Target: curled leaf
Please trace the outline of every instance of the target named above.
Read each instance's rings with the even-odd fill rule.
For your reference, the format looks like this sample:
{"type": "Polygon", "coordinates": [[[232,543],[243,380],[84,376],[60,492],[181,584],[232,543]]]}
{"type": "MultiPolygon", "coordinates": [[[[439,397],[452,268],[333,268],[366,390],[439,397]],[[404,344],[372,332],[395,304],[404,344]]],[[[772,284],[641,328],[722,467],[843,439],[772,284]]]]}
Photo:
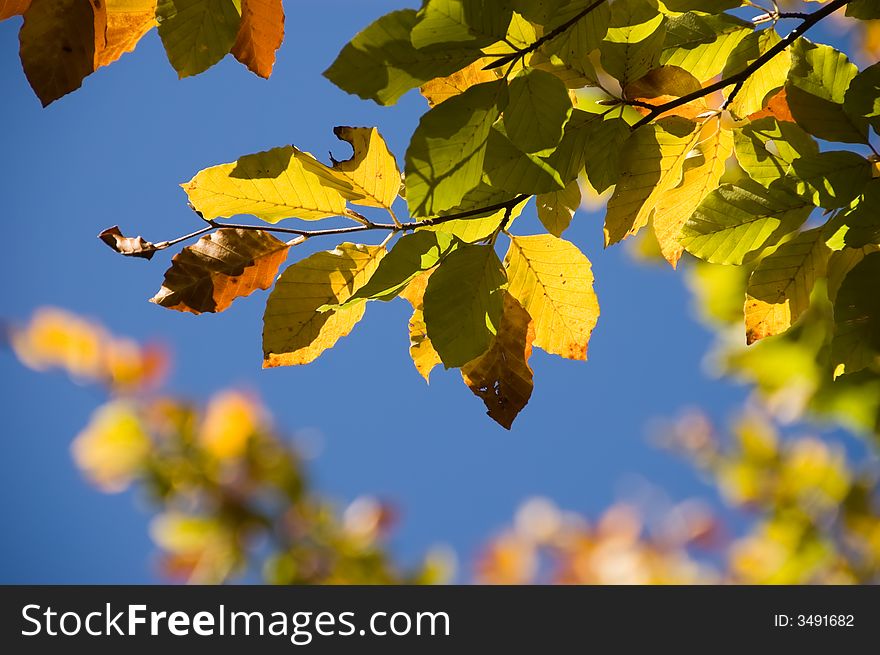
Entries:
{"type": "Polygon", "coordinates": [[[150,260],[157,250],[163,249],[154,244],[145,240],[142,236],[132,237],[127,237],[122,234],[118,226],[113,226],[101,232],[98,236],[103,242],[116,252],[125,256],[129,256],[142,258],[150,260]]]}

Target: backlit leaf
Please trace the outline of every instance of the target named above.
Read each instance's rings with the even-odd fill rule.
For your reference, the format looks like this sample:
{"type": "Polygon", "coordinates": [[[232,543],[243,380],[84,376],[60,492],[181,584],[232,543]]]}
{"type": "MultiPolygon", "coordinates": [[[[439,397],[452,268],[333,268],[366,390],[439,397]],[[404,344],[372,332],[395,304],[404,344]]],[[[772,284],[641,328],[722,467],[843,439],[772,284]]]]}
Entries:
{"type": "Polygon", "coordinates": [[[159,0],[156,13],[159,24],[159,33],[170,62],[181,78],[201,73],[220,61],[235,44],[241,21],[241,0],[159,0]]]}
{"type": "Polygon", "coordinates": [[[513,144],[525,152],[534,153],[547,150],[556,146],[562,138],[564,126],[572,113],[572,105],[565,85],[553,74],[533,69],[514,77],[509,86],[509,101],[504,111],[504,124],[507,135],[513,144]]]}
{"type": "Polygon", "coordinates": [[[98,41],[102,47],[98,47],[96,42],[95,68],[108,65],[118,59],[124,54],[133,50],[142,37],[157,24],[156,17],[157,0],[102,0],[106,10],[106,25],[103,38],[99,36],[98,41]]]}
{"type": "Polygon", "coordinates": [[[533,321],[528,313],[512,295],[504,292],[504,309],[497,332],[488,351],[465,365],[461,369],[464,382],[486,405],[489,416],[506,429],[510,429],[515,418],[528,402],[533,388],[533,373],[528,363],[535,334],[533,321]]]}
{"type": "Polygon", "coordinates": [[[442,364],[441,360],[428,337],[423,314],[423,299],[426,286],[432,271],[426,271],[413,279],[400,294],[413,306],[413,314],[408,323],[410,343],[409,353],[416,369],[426,382],[429,382],[430,373],[435,366],[442,364]]]}
{"type": "Polygon", "coordinates": [[[878,134],[880,131],[880,61],[858,73],[852,81],[845,95],[844,106],[848,115],[865,118],[878,134]]]}
{"type": "Polygon", "coordinates": [[[488,349],[497,330],[503,311],[503,297],[501,290],[507,281],[505,272],[491,245],[468,245],[459,248],[446,257],[441,265],[430,276],[424,296],[424,318],[428,336],[446,368],[459,367],[482,354],[488,349]]]}
{"type": "Polygon", "coordinates": [[[352,157],[344,161],[335,162],[331,169],[351,185],[351,191],[344,192],[348,199],[356,204],[390,209],[397,197],[401,186],[401,177],[396,160],[376,128],[352,127],[341,126],[334,128],[334,134],[340,139],[349,143],[354,151],[352,157]]]}
{"type": "Polygon", "coordinates": [[[275,61],[275,53],[281,45],[284,37],[284,24],[285,16],[281,0],[241,0],[241,23],[235,42],[232,47],[231,52],[236,59],[247,66],[254,73],[264,78],[270,78],[275,61]]]}
{"type": "Polygon", "coordinates": [[[749,345],[760,339],[780,334],[790,328],[809,307],[811,294],[816,280],[825,276],[830,251],[823,241],[821,228],[815,228],[802,233],[790,241],[783,244],[768,256],[764,257],[749,278],[745,308],[746,341],[749,345]]]}
{"type": "MultiPolygon", "coordinates": [[[[763,109],[772,93],[785,84],[791,65],[791,55],[787,49],[775,55],[767,64],[757,70],[745,80],[729,107],[734,116],[744,117],[763,109]]],[[[746,35],[732,52],[729,59],[724,67],[722,75],[727,77],[740,72],[781,41],[781,39],[775,29],[766,29],[746,35]]]]}
{"type": "Polygon", "coordinates": [[[512,16],[510,3],[503,0],[428,0],[419,14],[418,20],[412,29],[411,38],[413,46],[418,49],[459,47],[480,49],[504,38],[512,16]]]}
{"type": "Polygon", "coordinates": [[[307,364],[315,359],[324,351],[334,346],[338,339],[348,334],[363,315],[366,305],[360,304],[336,311],[318,312],[318,308],[324,305],[336,305],[344,302],[371,277],[386,250],[381,247],[343,243],[336,250],[317,253],[288,267],[278,279],[268,299],[264,315],[263,341],[264,367],[307,364]]]}
{"type": "Polygon", "coordinates": [[[628,83],[637,79],[659,65],[666,29],[665,25],[666,19],[658,10],[654,0],[617,0],[611,7],[611,15],[609,27],[600,47],[602,66],[625,87],[628,83]]]}
{"type": "Polygon", "coordinates": [[[880,296],[877,292],[877,282],[880,278],[880,252],[875,252],[867,255],[849,271],[840,286],[834,305],[834,334],[832,342],[832,361],[835,368],[835,376],[854,373],[867,367],[880,365],[880,296]]]}
{"type": "Polygon", "coordinates": [[[588,341],[599,317],[599,306],[593,287],[593,277],[589,260],[573,244],[548,234],[531,236],[513,236],[505,258],[510,294],[520,302],[534,321],[535,329],[534,344],[549,353],[576,360],[586,360],[588,341]]]}
{"type": "Polygon", "coordinates": [[[279,267],[287,257],[289,246],[270,234],[259,230],[221,229],[202,238],[194,245],[185,248],[173,258],[171,266],[166,272],[162,288],[150,301],[167,308],[194,313],[224,311],[236,298],[246,296],[258,289],[267,289],[272,286],[279,267]]]}
{"type": "Polygon", "coordinates": [[[580,189],[577,181],[571,181],[563,190],[540,195],[536,198],[538,217],[548,232],[559,238],[568,226],[581,201],[580,189]]]}
{"type": "Polygon", "coordinates": [[[5,20],[13,16],[22,14],[26,11],[32,0],[0,0],[0,20],[5,20]]]}
{"type": "MultiPolygon", "coordinates": [[[[669,19],[666,24],[666,35],[659,63],[663,65],[671,65],[683,68],[700,81],[706,81],[721,73],[736,47],[753,32],[753,27],[750,23],[726,14],[715,14],[701,15],[689,12],[669,19]]],[[[702,6],[695,7],[702,10],[702,6]]]]}
{"type": "Polygon", "coordinates": [[[430,108],[453,96],[458,95],[475,85],[496,80],[498,76],[497,70],[484,70],[485,66],[494,60],[490,58],[485,57],[447,76],[434,78],[421,85],[420,92],[427,99],[430,108]]]}

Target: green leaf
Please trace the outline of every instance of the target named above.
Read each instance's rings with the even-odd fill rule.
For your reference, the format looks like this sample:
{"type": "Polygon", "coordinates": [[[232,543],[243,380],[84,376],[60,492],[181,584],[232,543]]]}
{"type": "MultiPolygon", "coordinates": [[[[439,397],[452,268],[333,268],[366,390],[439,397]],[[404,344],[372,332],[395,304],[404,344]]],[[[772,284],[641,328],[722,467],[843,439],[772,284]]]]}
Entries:
{"type": "Polygon", "coordinates": [[[752,34],[754,29],[752,24],[735,17],[724,14],[700,15],[691,12],[670,18],[666,24],[666,35],[659,64],[677,66],[686,70],[702,82],[714,77],[722,72],[740,42],[752,34]]]}
{"type": "Polygon", "coordinates": [[[159,24],[158,31],[170,62],[181,78],[201,73],[220,61],[230,51],[236,40],[241,20],[241,0],[159,0],[156,11],[159,24]]]}
{"type": "MultiPolygon", "coordinates": [[[[486,239],[498,230],[505,217],[507,211],[503,208],[498,210],[479,211],[468,218],[445,220],[434,225],[418,228],[419,230],[442,231],[453,235],[465,243],[474,243],[486,239]]],[[[474,189],[468,192],[460,205],[446,212],[441,212],[441,217],[464,212],[476,211],[488,207],[510,202],[515,198],[517,194],[506,192],[482,183],[474,189]]],[[[508,228],[521,212],[528,200],[527,198],[512,208],[507,224],[508,228]]]]}
{"type": "Polygon", "coordinates": [[[406,9],[390,13],[378,19],[358,34],[345,46],[331,66],[324,72],[324,76],[344,91],[375,101],[382,105],[393,105],[404,93],[437,77],[445,77],[469,65],[481,57],[480,51],[449,48],[441,50],[420,51],[411,44],[410,35],[418,19],[416,10],[406,9]]]}
{"type": "Polygon", "coordinates": [[[843,104],[848,87],[858,72],[857,67],[842,53],[830,46],[814,44],[801,37],[791,45],[792,65],[786,85],[787,99],[791,112],[798,124],[813,135],[826,140],[854,143],[863,143],[867,142],[868,126],[864,117],[848,113],[843,104]]]}
{"type": "MultiPolygon", "coordinates": [[[[746,79],[728,108],[735,116],[743,118],[764,108],[769,98],[779,89],[784,86],[791,67],[791,53],[784,49],[746,79]]],[[[731,53],[722,73],[725,78],[740,72],[745,69],[782,40],[775,29],[765,29],[745,36],[731,53]]]]}
{"type": "Polygon", "coordinates": [[[828,209],[835,209],[845,206],[862,193],[871,178],[871,163],[863,157],[851,151],[828,151],[796,159],[793,163],[793,170],[799,193],[808,197],[815,205],[828,209]]]}
{"type": "Polygon", "coordinates": [[[636,80],[659,65],[665,36],[665,28],[666,17],[660,13],[654,0],[617,0],[611,7],[611,14],[609,27],[600,47],[602,66],[624,86],[630,82],[636,80]]]}
{"type": "Polygon", "coordinates": [[[540,70],[531,69],[514,77],[509,86],[509,101],[504,111],[503,121],[507,135],[511,142],[523,151],[529,153],[537,153],[556,147],[562,138],[564,127],[572,112],[572,104],[566,88],[562,81],[554,75],[540,70]]]}
{"type": "Polygon", "coordinates": [[[555,37],[541,46],[533,55],[530,65],[554,73],[571,88],[577,88],[586,85],[595,85],[597,78],[595,69],[589,58],[590,53],[599,48],[608,28],[611,14],[608,3],[603,3],[594,7],[594,0],[572,0],[561,7],[545,25],[545,35],[556,27],[566,23],[585,10],[593,7],[589,12],[555,37]]]}
{"type": "Polygon", "coordinates": [[[786,332],[810,307],[810,296],[817,280],[825,276],[830,251],[823,241],[821,228],[815,228],[801,233],[791,240],[781,245],[772,253],[762,259],[749,278],[745,308],[746,342],[751,344],[760,339],[786,332]]]}
{"type": "Polygon", "coordinates": [[[851,248],[861,248],[871,244],[880,246],[880,179],[873,179],[865,187],[863,194],[853,206],[839,215],[838,219],[843,229],[843,244],[851,248]]]}
{"type": "Polygon", "coordinates": [[[583,172],[586,158],[586,148],[589,142],[590,134],[588,126],[597,121],[602,121],[602,116],[575,109],[564,129],[563,137],[555,150],[542,159],[558,172],[562,186],[575,179],[583,172]]]}
{"type": "Polygon", "coordinates": [[[599,306],[593,287],[593,276],[590,262],[578,248],[569,242],[548,234],[529,236],[513,236],[505,260],[509,281],[508,292],[519,301],[533,319],[535,326],[535,345],[549,353],[576,360],[586,360],[588,343],[599,316],[599,306]]]}
{"type": "Polygon", "coordinates": [[[563,190],[540,195],[536,199],[538,218],[547,230],[547,231],[559,238],[569,225],[575,212],[581,203],[581,193],[577,181],[571,181],[563,190]]]}
{"type": "Polygon", "coordinates": [[[368,300],[377,300],[388,301],[394,298],[418,275],[436,266],[442,259],[459,246],[460,242],[451,234],[439,231],[418,231],[401,237],[394,246],[380,262],[376,270],[366,283],[346,300],[342,305],[320,307],[321,312],[336,307],[345,307],[368,300]]]}
{"type": "Polygon", "coordinates": [[[771,237],[780,237],[797,229],[806,219],[814,207],[811,203],[783,189],[767,189],[747,178],[736,184],[724,184],[705,198],[684,227],[679,241],[689,253],[708,262],[720,264],[742,264],[745,257],[771,241],[771,237]]]}
{"type": "Polygon", "coordinates": [[[223,228],[203,237],[194,245],[185,248],[173,257],[171,266],[166,272],[162,288],[150,301],[164,307],[199,314],[205,312],[222,312],[237,298],[246,296],[258,289],[267,289],[273,285],[279,267],[288,255],[289,245],[264,231],[223,228]]]}
{"type": "Polygon", "coordinates": [[[505,272],[492,246],[488,245],[466,245],[452,252],[430,276],[423,300],[423,313],[428,336],[446,368],[459,367],[481,355],[488,349],[496,332],[503,313],[503,295],[501,291],[508,281],[505,272]]]}
{"type": "Polygon", "coordinates": [[[555,191],[564,187],[558,172],[549,164],[534,154],[524,153],[513,144],[497,127],[493,127],[490,131],[483,167],[484,180],[496,189],[501,189],[514,195],[523,194],[534,194],[555,191]]]}
{"type": "Polygon", "coordinates": [[[480,184],[491,125],[498,119],[506,97],[506,87],[503,80],[476,85],[434,107],[422,116],[407,148],[405,169],[407,202],[412,216],[431,216],[456,206],[468,191],[480,184]]]}
{"type": "Polygon", "coordinates": [[[852,17],[864,20],[880,19],[880,6],[877,5],[875,0],[854,0],[847,5],[846,12],[846,16],[852,17]]]}
{"type": "Polygon", "coordinates": [[[684,161],[698,143],[701,131],[694,122],[677,117],[669,117],[641,127],[634,131],[623,147],[621,162],[621,174],[614,192],[608,203],[605,224],[605,244],[610,245],[636,233],[646,224],[658,201],[664,193],[677,185],[682,180],[684,161]]]}
{"type": "Polygon", "coordinates": [[[767,116],[750,122],[734,130],[734,144],[736,156],[739,163],[752,179],[767,187],[793,174],[793,162],[800,157],[817,155],[819,151],[816,141],[795,123],[779,121],[774,116],[767,116]]]}
{"type": "Polygon", "coordinates": [[[880,293],[877,293],[877,282],[880,278],[880,251],[867,255],[848,272],[841,285],[834,304],[834,335],[832,341],[832,361],[835,368],[835,377],[856,372],[867,367],[875,367],[880,365],[880,293]]]}
{"type": "Polygon", "coordinates": [[[545,25],[552,21],[559,12],[561,8],[569,2],[569,0],[510,0],[513,10],[525,17],[528,20],[541,25],[545,25]]]}
{"type": "Polygon", "coordinates": [[[739,7],[743,4],[743,0],[664,0],[664,5],[670,10],[677,12],[683,12],[696,10],[715,13],[739,7]]]}
{"type": "Polygon", "coordinates": [[[412,30],[411,39],[413,46],[418,49],[431,48],[447,48],[454,47],[480,49],[504,38],[511,20],[512,12],[509,2],[505,0],[428,0],[419,13],[418,20],[412,30]]]}
{"type": "Polygon", "coordinates": [[[318,312],[318,308],[324,305],[341,305],[371,277],[385,252],[383,247],[343,243],[332,251],[320,252],[290,266],[279,277],[267,301],[264,317],[263,346],[265,367],[308,364],[351,331],[364,314],[365,307],[363,303],[336,311],[318,312]]]}
{"type": "Polygon", "coordinates": [[[621,118],[608,118],[588,122],[582,127],[583,151],[583,167],[591,185],[600,194],[619,181],[620,175],[620,164],[624,146],[631,133],[628,123],[621,118]]]}
{"type": "Polygon", "coordinates": [[[852,81],[845,95],[844,108],[848,115],[865,118],[878,134],[880,131],[880,63],[876,63],[860,72],[852,81]]]}

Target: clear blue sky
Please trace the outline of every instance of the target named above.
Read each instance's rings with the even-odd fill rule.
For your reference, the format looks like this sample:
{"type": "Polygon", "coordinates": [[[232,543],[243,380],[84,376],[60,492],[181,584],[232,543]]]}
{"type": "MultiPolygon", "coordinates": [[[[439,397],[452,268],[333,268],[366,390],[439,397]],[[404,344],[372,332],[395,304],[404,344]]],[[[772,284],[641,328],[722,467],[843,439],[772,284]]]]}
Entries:
{"type": "MultiPolygon", "coordinates": [[[[0,23],[2,198],[6,268],[2,315],[23,321],[38,305],[58,305],[101,320],[118,334],[165,340],[177,356],[170,387],[199,400],[228,385],[257,390],[286,431],[318,430],[325,445],[311,472],[318,488],[343,503],[368,492],[395,500],[403,515],[391,546],[402,559],[412,562],[433,543],[454,546],[467,573],[479,544],[509,521],[517,505],[534,494],[548,496],[562,506],[594,515],[619,496],[622,483],[636,475],[666,489],[673,499],[712,493],[682,461],[647,444],[644,431],[651,418],[672,415],[685,406],[700,406],[722,420],[742,399],[746,390],[704,377],[700,364],[712,337],[694,321],[682,275],[669,270],[635,265],[620,247],[602,251],[600,214],[579,213],[567,235],[592,259],[602,311],[586,363],[568,362],[537,351],[532,360],[537,384],[531,402],[509,433],[492,423],[455,371],[435,371],[429,388],[417,374],[407,354],[407,303],[373,303],[356,331],[310,366],[262,371],[260,339],[264,292],[239,301],[223,314],[197,317],[167,310],[146,302],[159,286],[169,257],[161,253],[151,262],[118,258],[94,236],[112,224],[155,241],[188,232],[197,226],[178,185],[203,167],[290,142],[323,158],[329,148],[342,152],[330,129],[336,125],[377,125],[400,160],[425,103],[412,92],[395,107],[382,108],[339,91],[320,75],[346,40],[380,14],[405,2],[330,0],[320,3],[287,2],[287,36],[271,81],[260,80],[230,58],[199,77],[178,81],[154,31],[130,54],[86,80],[83,88],[43,110],[28,86],[17,59],[19,18],[0,23]]],[[[74,386],[63,375],[30,373],[6,351],[1,355],[3,432],[0,462],[0,582],[155,582],[144,502],[136,492],[107,497],[88,486],[74,469],[67,446],[102,397],[96,389],[74,386]]],[[[513,227],[520,234],[538,230],[532,207],[513,227]]]]}

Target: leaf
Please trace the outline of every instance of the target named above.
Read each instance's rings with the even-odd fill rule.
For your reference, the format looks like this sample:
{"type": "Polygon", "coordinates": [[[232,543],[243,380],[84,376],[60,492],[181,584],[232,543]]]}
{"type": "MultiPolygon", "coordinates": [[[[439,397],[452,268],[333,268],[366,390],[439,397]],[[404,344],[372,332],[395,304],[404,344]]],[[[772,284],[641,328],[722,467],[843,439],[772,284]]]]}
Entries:
{"type": "Polygon", "coordinates": [[[868,123],[874,128],[875,132],[880,133],[880,61],[868,67],[856,75],[851,82],[844,98],[844,109],[848,115],[867,119],[868,123]]]}
{"type": "Polygon", "coordinates": [[[334,133],[339,139],[347,142],[352,146],[353,156],[347,160],[334,163],[332,170],[350,184],[352,190],[345,193],[346,197],[355,204],[390,209],[398,196],[401,185],[401,177],[396,160],[376,128],[354,127],[341,126],[334,128],[334,133]]]}
{"type": "Polygon", "coordinates": [[[485,57],[447,76],[438,77],[428,81],[421,85],[420,92],[426,99],[431,108],[453,96],[458,95],[475,85],[499,79],[497,69],[485,70],[483,67],[495,60],[485,57]]]}
{"type": "Polygon", "coordinates": [[[140,236],[136,237],[125,237],[121,232],[118,226],[113,226],[101,232],[97,237],[101,240],[117,253],[124,255],[147,259],[150,260],[158,249],[156,245],[147,241],[140,236]]]}
{"type": "Polygon", "coordinates": [[[506,90],[502,80],[477,85],[433,108],[423,115],[411,139],[405,158],[406,199],[412,216],[419,217],[435,215],[457,205],[468,191],[480,183],[490,128],[501,113],[501,102],[506,90]]]}
{"type": "Polygon", "coordinates": [[[281,0],[241,0],[241,22],[235,42],[231,49],[233,56],[253,72],[261,77],[269,79],[275,63],[276,52],[281,46],[284,36],[284,26],[285,16],[281,0]]]}
{"type": "Polygon", "coordinates": [[[799,192],[809,198],[815,205],[830,209],[836,209],[847,205],[863,191],[871,178],[871,164],[867,159],[851,151],[826,151],[813,155],[796,159],[792,165],[799,192]]]}
{"type": "Polygon", "coordinates": [[[275,223],[286,218],[295,217],[306,220],[313,220],[346,214],[346,195],[351,195],[353,188],[341,180],[325,166],[306,153],[292,146],[287,146],[242,157],[238,161],[204,169],[182,186],[194,208],[207,220],[244,214],[250,214],[270,223],[275,223]]]}
{"type": "Polygon", "coordinates": [[[442,363],[427,334],[423,313],[423,298],[426,286],[432,271],[426,271],[413,279],[401,293],[402,297],[409,301],[413,308],[413,313],[408,325],[410,342],[410,356],[418,372],[429,383],[430,373],[435,366],[442,363]]]}
{"type": "Polygon", "coordinates": [[[544,34],[548,34],[556,27],[567,23],[585,10],[591,10],[555,37],[541,46],[531,57],[529,65],[554,74],[561,79],[568,87],[573,88],[597,84],[597,76],[594,65],[589,59],[590,53],[598,49],[608,29],[611,18],[611,11],[608,3],[595,4],[594,0],[573,0],[564,4],[554,14],[551,21],[545,24],[544,34]]]}
{"type": "Polygon", "coordinates": [[[724,184],[706,197],[682,229],[680,242],[689,253],[710,263],[739,265],[748,254],[766,245],[773,235],[781,236],[797,229],[806,219],[814,207],[811,203],[783,189],[767,189],[746,177],[737,184],[724,184]]]}
{"type": "MultiPolygon", "coordinates": [[[[642,77],[626,85],[623,91],[624,97],[629,100],[637,100],[651,105],[658,106],[700,90],[702,85],[691,73],[675,66],[661,66],[650,71],[642,77]]],[[[693,120],[707,111],[708,105],[705,98],[698,98],[683,105],[673,108],[660,116],[676,115],[693,120]]],[[[644,115],[648,115],[649,109],[638,106],[634,108],[644,115]]]]}
{"type": "Polygon", "coordinates": [[[272,286],[279,267],[286,258],[289,250],[288,244],[263,231],[224,228],[201,238],[195,245],[187,247],[173,257],[171,266],[166,272],[162,288],[150,301],[167,308],[197,314],[204,312],[223,312],[236,298],[246,296],[259,289],[267,289],[272,286]]]}
{"type": "Polygon", "coordinates": [[[0,0],[0,21],[5,20],[13,16],[24,14],[31,3],[31,0],[0,0]]]}
{"type": "Polygon", "coordinates": [[[509,86],[509,101],[504,111],[503,121],[506,133],[511,142],[523,151],[529,153],[536,153],[554,148],[561,141],[564,127],[572,112],[572,104],[565,85],[555,75],[539,70],[531,69],[514,77],[509,86]]]}
{"type": "Polygon", "coordinates": [[[660,197],[680,182],[686,157],[699,141],[700,132],[695,123],[678,117],[671,117],[637,128],[624,145],[621,162],[621,174],[614,192],[608,203],[605,224],[605,245],[610,245],[636,233],[647,223],[660,197]]]}
{"type": "Polygon", "coordinates": [[[823,241],[821,227],[805,231],[780,246],[772,253],[762,259],[749,278],[744,312],[747,344],[751,344],[761,339],[786,332],[810,307],[810,297],[816,280],[825,276],[830,251],[823,241]]]}
{"type": "Polygon", "coordinates": [[[95,68],[108,65],[119,59],[122,55],[133,50],[144,35],[157,25],[156,16],[157,0],[102,0],[106,10],[106,23],[104,35],[97,35],[96,51],[95,56],[95,68]]]}
{"type": "Polygon", "coordinates": [[[159,22],[158,30],[170,63],[181,78],[201,73],[220,61],[235,44],[241,21],[241,0],[158,0],[156,16],[159,22]]]}
{"type": "Polygon", "coordinates": [[[834,305],[834,334],[831,346],[833,364],[835,368],[835,378],[840,375],[854,373],[867,367],[875,367],[880,364],[880,296],[877,292],[877,281],[880,277],[880,252],[874,252],[867,255],[849,271],[840,286],[834,305]]]}
{"type": "Polygon", "coordinates": [[[459,367],[482,354],[488,349],[497,330],[503,311],[503,297],[500,290],[507,282],[504,270],[491,245],[466,245],[452,252],[432,274],[428,281],[424,296],[424,319],[428,336],[446,368],[459,367]]]}
{"type": "Polygon", "coordinates": [[[484,157],[483,179],[494,188],[508,192],[513,195],[543,193],[562,189],[564,186],[558,172],[544,160],[534,154],[524,152],[515,146],[496,126],[490,130],[484,157]]]}
{"type": "Polygon", "coordinates": [[[786,85],[787,99],[792,112],[799,125],[818,138],[851,143],[866,143],[868,131],[867,121],[862,117],[849,114],[844,106],[846,91],[859,70],[844,54],[827,45],[816,45],[801,37],[791,45],[792,65],[786,85]]]}
{"type": "Polygon", "coordinates": [[[343,243],[332,251],[320,252],[290,266],[279,277],[268,299],[265,310],[263,336],[264,368],[310,363],[324,351],[334,346],[338,339],[348,334],[363,315],[366,306],[361,304],[337,311],[319,312],[318,307],[343,303],[370,278],[386,251],[381,247],[343,243]]]}
{"type": "Polygon", "coordinates": [[[819,149],[814,139],[794,123],[779,121],[775,118],[767,116],[750,122],[734,130],[734,140],[736,156],[739,163],[752,179],[766,187],[782,181],[785,186],[793,186],[788,180],[794,173],[793,162],[799,158],[818,154],[819,149]]]}
{"type": "Polygon", "coordinates": [[[599,306],[593,287],[593,277],[589,260],[570,242],[546,234],[531,236],[513,236],[505,260],[509,282],[508,292],[519,301],[533,319],[535,326],[535,345],[549,353],[576,360],[586,360],[588,341],[599,317],[599,306]]]}
{"type": "Polygon", "coordinates": [[[528,313],[512,295],[504,292],[504,308],[498,330],[490,348],[486,353],[462,367],[462,375],[465,383],[473,393],[482,399],[488,410],[487,414],[508,431],[517,415],[527,404],[533,390],[533,373],[528,363],[535,335],[534,324],[528,313]]]}
{"type": "Polygon", "coordinates": [[[510,3],[498,0],[428,0],[419,14],[418,20],[412,29],[411,40],[416,49],[460,47],[478,49],[492,44],[504,38],[511,20],[512,14],[510,3]]]}
{"type": "Polygon", "coordinates": [[[663,194],[659,199],[653,215],[653,228],[663,257],[675,268],[684,249],[678,240],[684,226],[705,197],[718,186],[726,167],[726,162],[733,150],[733,140],[731,132],[722,128],[719,121],[710,121],[704,128],[704,134],[709,130],[709,136],[704,137],[696,148],[697,156],[686,159],[681,183],[663,194]]]}
{"type": "MultiPolygon", "coordinates": [[[[729,106],[731,113],[741,118],[759,111],[765,107],[768,99],[774,91],[784,86],[791,66],[791,53],[786,49],[776,55],[746,79],[729,106]]],[[[746,35],[732,52],[729,59],[722,72],[723,77],[729,77],[744,70],[782,40],[774,29],[766,29],[746,35]]]]}
{"type": "Polygon", "coordinates": [[[95,70],[96,24],[103,24],[106,15],[102,9],[94,10],[92,3],[81,0],[40,0],[31,4],[24,13],[24,20],[20,33],[20,55],[23,69],[32,88],[44,107],[61,97],[79,88],[84,78],[95,70]]]}
{"type": "Polygon", "coordinates": [[[379,264],[376,270],[367,282],[348,298],[342,306],[348,306],[371,299],[387,301],[397,296],[416,276],[434,267],[460,244],[453,235],[440,231],[418,231],[400,238],[379,264]]]}
{"type": "MultiPolygon", "coordinates": [[[[726,14],[696,14],[691,12],[669,18],[666,24],[666,34],[659,63],[663,65],[672,65],[686,70],[701,82],[709,80],[722,72],[737,46],[746,38],[753,33],[753,27],[750,23],[726,14]]],[[[694,8],[706,11],[702,5],[694,8]]]]}
{"type": "Polygon", "coordinates": [[[864,20],[880,19],[880,8],[878,8],[873,0],[854,0],[846,6],[846,16],[852,17],[864,20]]]}
{"type": "Polygon", "coordinates": [[[599,46],[602,64],[606,71],[616,78],[623,87],[642,76],[659,65],[666,29],[666,18],[658,10],[654,0],[618,0],[611,5],[610,24],[604,39],[599,46]]]}
{"type": "Polygon", "coordinates": [[[393,105],[404,93],[437,77],[448,76],[479,59],[482,54],[477,50],[465,50],[449,48],[441,50],[418,50],[412,45],[410,34],[418,19],[416,10],[406,9],[393,12],[381,17],[355,36],[342,50],[332,65],[324,72],[324,76],[344,91],[375,101],[382,105],[393,105]]]}
{"type": "Polygon", "coordinates": [[[536,200],[538,218],[547,230],[556,237],[560,237],[569,224],[581,201],[581,193],[577,181],[571,181],[563,190],[539,195],[536,200]]]}
{"type": "Polygon", "coordinates": [[[844,229],[843,242],[849,248],[861,248],[871,244],[880,246],[880,179],[874,179],[865,186],[863,193],[856,203],[838,216],[844,229]]]}
{"type": "MultiPolygon", "coordinates": [[[[581,138],[583,142],[583,152],[579,160],[591,185],[598,193],[602,193],[620,180],[621,157],[624,145],[631,135],[630,126],[621,118],[606,118],[586,123],[581,130],[581,138]]],[[[562,179],[567,182],[571,172],[570,170],[562,179]]],[[[562,149],[562,144],[557,152],[562,149]]]]}

